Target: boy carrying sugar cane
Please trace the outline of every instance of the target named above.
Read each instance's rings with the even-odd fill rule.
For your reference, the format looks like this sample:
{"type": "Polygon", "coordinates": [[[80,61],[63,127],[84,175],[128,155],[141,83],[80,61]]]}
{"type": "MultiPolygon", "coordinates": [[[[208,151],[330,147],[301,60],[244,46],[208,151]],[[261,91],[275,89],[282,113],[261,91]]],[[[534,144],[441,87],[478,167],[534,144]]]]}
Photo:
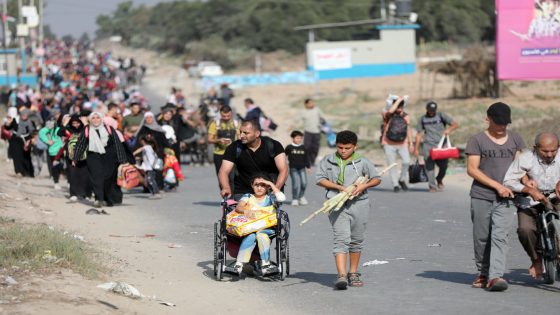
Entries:
{"type": "Polygon", "coordinates": [[[379,185],[381,181],[372,162],[356,153],[357,143],[357,136],[354,132],[345,130],[338,133],[336,139],[337,152],[326,156],[320,162],[316,175],[316,183],[326,189],[326,198],[331,198],[343,191],[349,186],[354,185],[355,187],[352,192],[352,198],[347,200],[339,210],[330,212],[329,217],[333,230],[334,240],[334,254],[338,275],[335,284],[335,288],[342,290],[346,289],[348,285],[358,287],[364,286],[357,271],[364,240],[364,234],[368,220],[370,206],[367,189],[379,185]],[[370,179],[364,183],[355,184],[360,176],[370,179]],[[350,267],[348,273],[346,268],[349,255],[350,267]]]}

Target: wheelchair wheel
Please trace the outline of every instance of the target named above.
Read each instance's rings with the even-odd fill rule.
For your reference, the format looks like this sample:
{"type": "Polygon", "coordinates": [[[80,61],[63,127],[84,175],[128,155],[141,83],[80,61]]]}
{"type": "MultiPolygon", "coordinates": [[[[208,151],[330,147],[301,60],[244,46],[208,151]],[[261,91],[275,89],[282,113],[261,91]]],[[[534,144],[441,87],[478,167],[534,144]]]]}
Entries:
{"type": "Polygon", "coordinates": [[[219,260],[220,244],[220,237],[218,233],[218,229],[220,221],[214,223],[214,259],[213,263],[214,271],[214,276],[217,276],[218,264],[219,260]]]}
{"type": "Polygon", "coordinates": [[[544,262],[545,272],[544,279],[546,284],[553,284],[557,280],[558,270],[560,243],[560,221],[554,219],[549,222],[548,227],[549,235],[551,242],[552,246],[551,250],[552,252],[549,257],[544,256],[544,262]]]}

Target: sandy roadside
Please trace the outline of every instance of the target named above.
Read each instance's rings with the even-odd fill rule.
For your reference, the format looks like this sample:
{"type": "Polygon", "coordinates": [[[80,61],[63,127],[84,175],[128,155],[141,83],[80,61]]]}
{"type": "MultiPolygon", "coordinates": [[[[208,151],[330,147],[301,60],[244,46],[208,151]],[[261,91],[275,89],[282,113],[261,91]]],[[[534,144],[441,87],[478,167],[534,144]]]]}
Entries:
{"type": "MultiPolygon", "coordinates": [[[[89,280],[68,270],[46,276],[33,274],[15,274],[17,285],[2,288],[0,292],[0,314],[211,314],[235,314],[258,311],[247,295],[235,288],[209,279],[190,257],[188,248],[169,248],[168,244],[158,239],[157,228],[150,225],[135,213],[135,206],[124,206],[106,209],[111,215],[85,215],[90,206],[78,203],[70,204],[65,197],[65,190],[55,191],[51,180],[43,176],[35,179],[17,178],[13,175],[12,164],[0,163],[0,216],[13,218],[20,222],[44,224],[83,236],[86,242],[103,252],[106,264],[114,270],[100,279],[89,280]],[[134,286],[148,298],[136,300],[103,291],[95,286],[108,281],[123,281],[134,286]],[[227,296],[236,303],[220,303],[216,296],[227,296]],[[175,307],[160,305],[159,300],[175,303],[175,307]],[[145,238],[144,234],[157,234],[152,238],[145,238]],[[125,237],[113,237],[109,235],[129,236],[125,237]],[[106,303],[119,307],[114,309],[106,303]]],[[[1,276],[14,274],[8,270],[0,272],[1,276]]],[[[125,196],[125,204],[131,200],[125,196]]]]}

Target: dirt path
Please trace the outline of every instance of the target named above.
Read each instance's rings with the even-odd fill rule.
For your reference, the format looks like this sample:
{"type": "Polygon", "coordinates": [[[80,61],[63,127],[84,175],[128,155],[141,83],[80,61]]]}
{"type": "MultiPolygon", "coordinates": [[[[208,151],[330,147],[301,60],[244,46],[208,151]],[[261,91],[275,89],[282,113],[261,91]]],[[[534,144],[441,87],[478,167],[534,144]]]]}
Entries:
{"type": "MultiPolygon", "coordinates": [[[[0,293],[0,314],[201,314],[239,313],[243,310],[253,313],[258,311],[247,295],[226,285],[209,280],[196,266],[198,262],[191,259],[188,248],[170,248],[156,237],[143,237],[154,232],[154,227],[136,214],[134,205],[106,208],[110,215],[86,215],[85,211],[91,207],[80,203],[70,204],[65,197],[65,190],[55,192],[51,180],[43,176],[33,179],[15,177],[10,163],[0,163],[0,216],[15,219],[20,222],[44,224],[83,236],[86,242],[101,250],[106,264],[114,270],[101,279],[89,280],[68,270],[64,270],[47,276],[34,274],[16,274],[17,286],[2,287],[0,293]],[[108,281],[123,281],[134,286],[148,298],[136,300],[103,291],[95,286],[108,281]],[[218,303],[218,296],[230,299],[235,303],[218,303]],[[177,305],[172,307],[159,304],[159,300],[171,302],[177,305]]],[[[3,270],[0,275],[10,275],[10,271],[3,270]]],[[[129,203],[130,198],[125,197],[125,203],[129,203]]]]}

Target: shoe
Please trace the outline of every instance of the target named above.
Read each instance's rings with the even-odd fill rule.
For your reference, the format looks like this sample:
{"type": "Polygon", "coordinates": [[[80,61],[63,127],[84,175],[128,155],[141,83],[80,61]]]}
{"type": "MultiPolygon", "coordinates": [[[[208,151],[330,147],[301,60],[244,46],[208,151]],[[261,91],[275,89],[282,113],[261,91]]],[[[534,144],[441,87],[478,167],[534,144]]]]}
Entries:
{"type": "Polygon", "coordinates": [[[343,275],[338,275],[338,277],[334,285],[336,289],[341,290],[346,290],[348,285],[348,281],[346,275],[342,274],[343,275]]]}
{"type": "Polygon", "coordinates": [[[70,202],[76,202],[78,201],[78,197],[76,196],[71,196],[69,199],[70,202]]]}
{"type": "Polygon", "coordinates": [[[498,292],[504,291],[507,290],[508,286],[508,283],[502,278],[493,278],[488,283],[486,289],[487,291],[498,292]]]}
{"type": "Polygon", "coordinates": [[[278,270],[269,262],[262,262],[261,267],[261,273],[263,276],[271,274],[276,272],[278,270]]]}
{"type": "Polygon", "coordinates": [[[57,190],[61,190],[61,186],[57,183],[54,184],[54,189],[57,190]]]}
{"type": "Polygon", "coordinates": [[[395,193],[399,193],[401,189],[400,188],[399,186],[394,186],[394,189],[393,189],[395,193]]]}
{"type": "Polygon", "coordinates": [[[101,208],[102,204],[101,201],[97,200],[95,200],[93,204],[94,207],[97,208],[101,208]]]}
{"type": "Polygon", "coordinates": [[[399,184],[403,191],[408,191],[408,187],[404,181],[399,181],[399,184]]]}
{"type": "Polygon", "coordinates": [[[487,280],[487,276],[480,275],[473,281],[472,286],[474,288],[486,288],[488,279],[487,280]]]}
{"type": "Polygon", "coordinates": [[[240,262],[236,262],[234,266],[233,267],[233,271],[239,275],[241,275],[243,268],[244,264],[240,262]]]}
{"type": "Polygon", "coordinates": [[[363,282],[360,279],[361,274],[356,272],[357,273],[348,273],[348,285],[354,287],[361,287],[363,286],[363,282]]]}
{"type": "Polygon", "coordinates": [[[443,191],[445,188],[445,186],[442,181],[438,181],[437,186],[438,190],[443,191]]]}
{"type": "Polygon", "coordinates": [[[291,205],[294,206],[299,206],[300,204],[298,200],[297,199],[293,199],[295,200],[292,200],[291,205]]]}
{"type": "Polygon", "coordinates": [[[305,197],[301,197],[299,200],[299,205],[303,205],[302,206],[308,205],[308,202],[305,197]]]}

